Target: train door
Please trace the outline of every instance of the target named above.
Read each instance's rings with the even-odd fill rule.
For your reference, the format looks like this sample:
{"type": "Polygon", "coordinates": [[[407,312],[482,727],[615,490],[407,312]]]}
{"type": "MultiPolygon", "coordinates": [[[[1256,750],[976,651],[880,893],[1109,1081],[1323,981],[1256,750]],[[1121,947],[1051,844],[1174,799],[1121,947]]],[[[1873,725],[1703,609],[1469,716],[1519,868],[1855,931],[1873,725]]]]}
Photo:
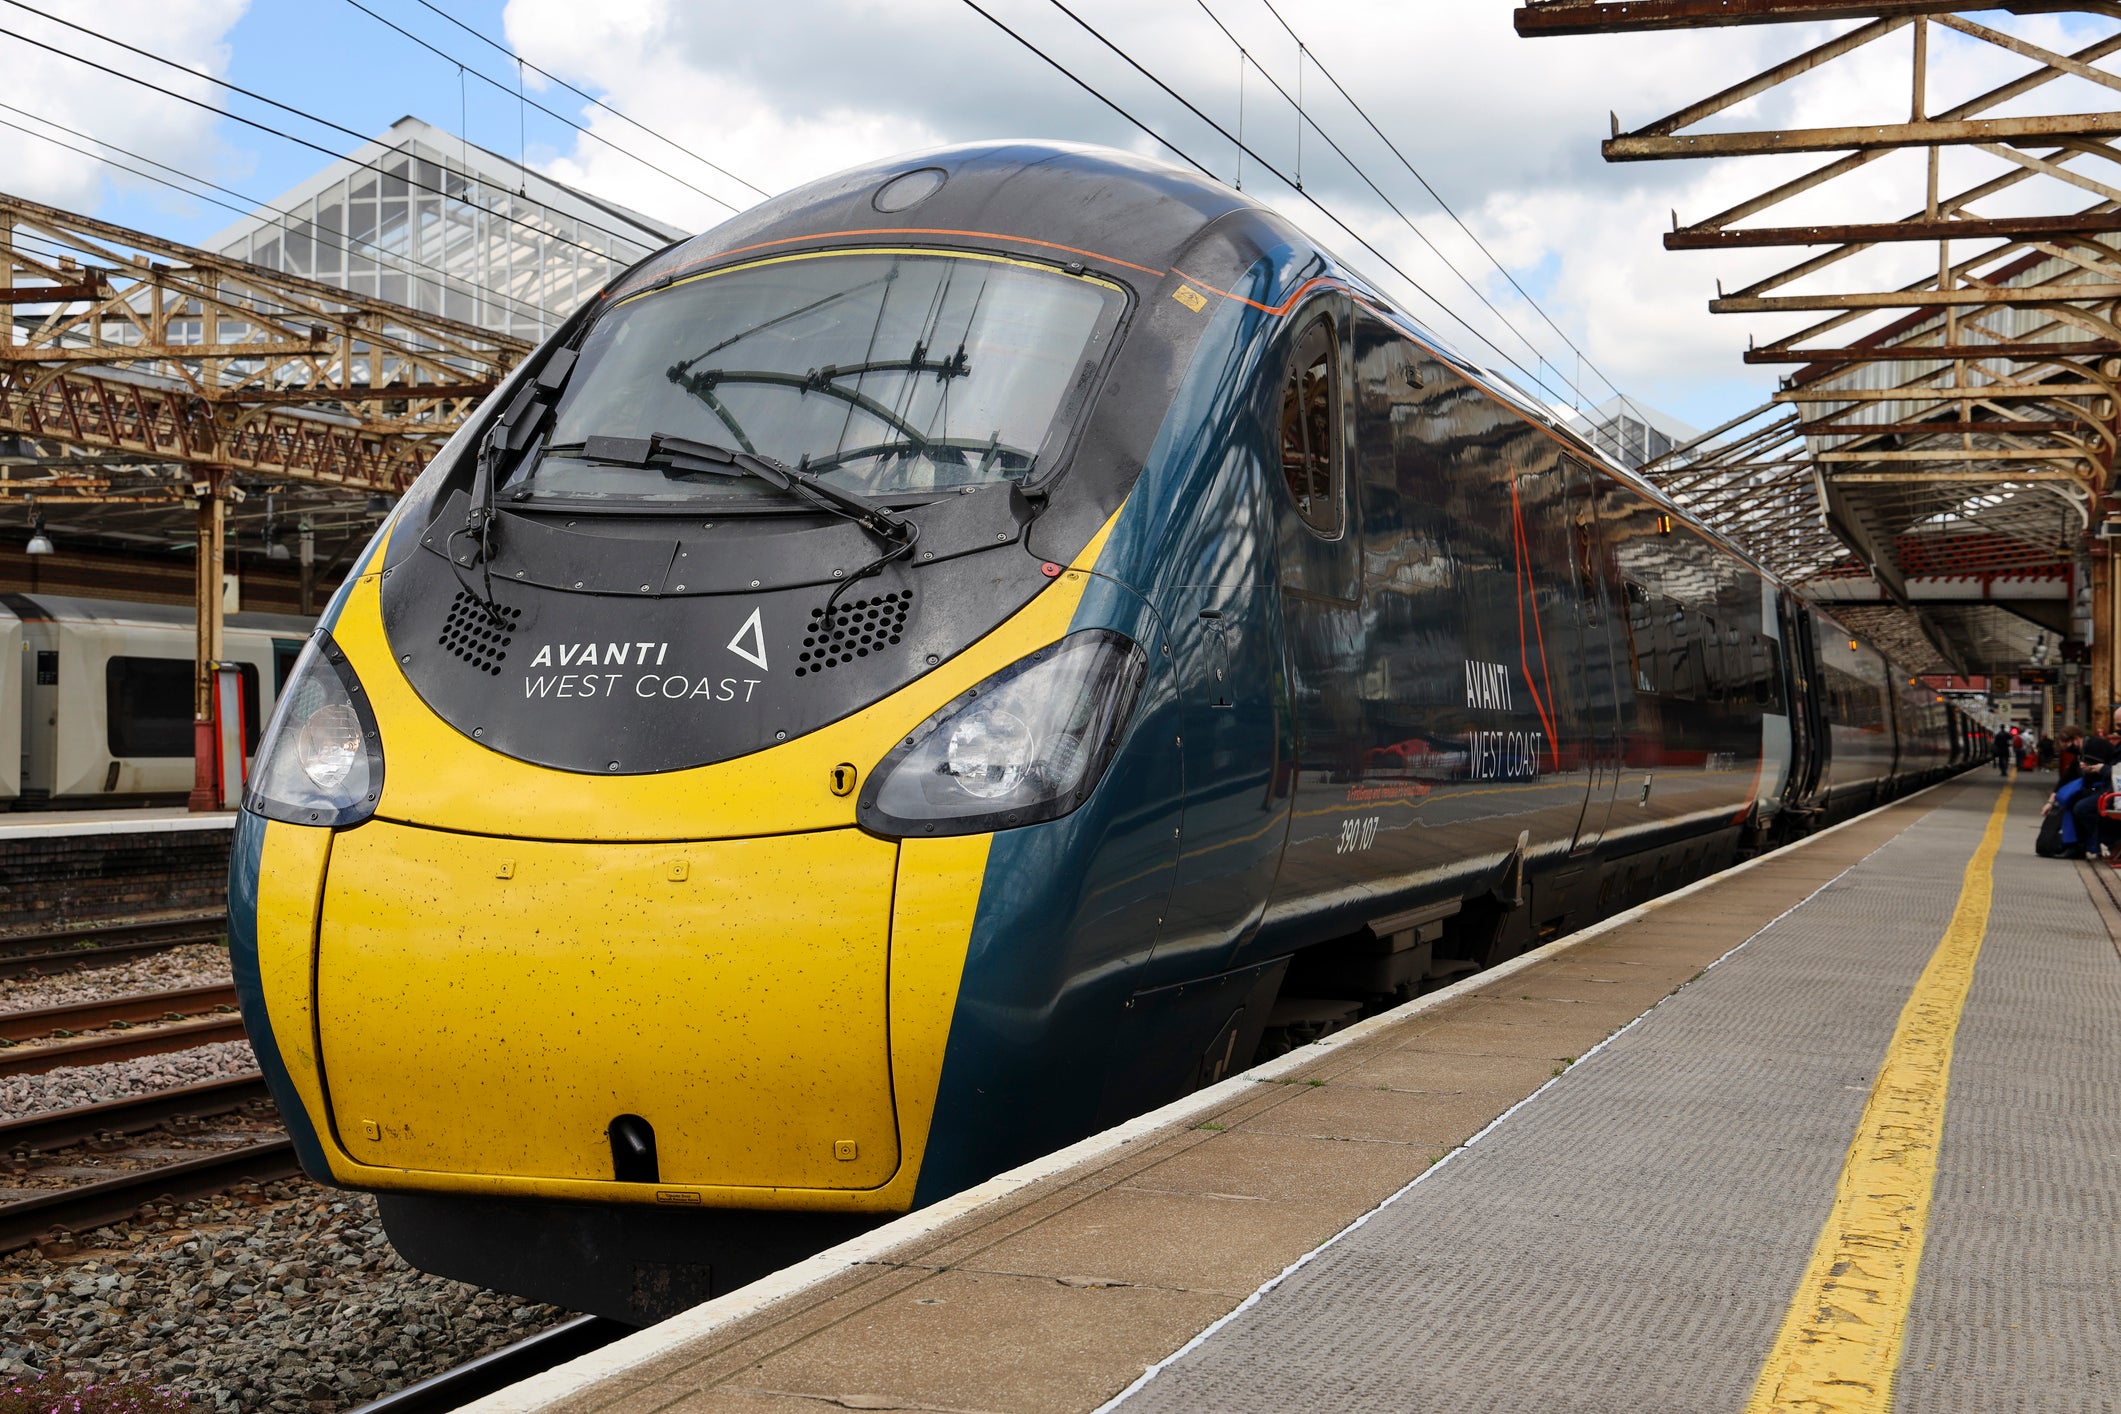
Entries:
{"type": "Polygon", "coordinates": [[[1800,805],[1815,795],[1820,783],[1828,744],[1816,686],[1818,679],[1814,647],[1814,631],[1810,612],[1794,599],[1784,596],[1780,608],[1782,646],[1788,680],[1786,684],[1792,745],[1792,762],[1786,800],[1800,805]]]}
{"type": "Polygon", "coordinates": [[[1279,581],[1296,754],[1288,835],[1274,891],[1277,902],[1326,894],[1361,870],[1360,856],[1375,846],[1377,815],[1366,807],[1359,789],[1368,745],[1359,685],[1365,630],[1359,590],[1359,540],[1347,479],[1351,419],[1346,415],[1348,334],[1339,304],[1322,306],[1298,327],[1285,377],[1278,442],[1280,486],[1269,490],[1276,504],[1279,581]]]}
{"type": "Polygon", "coordinates": [[[1621,696],[1615,620],[1617,609],[1597,504],[1598,477],[1570,458],[1564,462],[1572,524],[1572,547],[1585,671],[1581,749],[1589,779],[1586,797],[1570,854],[1585,855],[1598,845],[1607,824],[1621,771],[1621,696]]]}
{"type": "Polygon", "coordinates": [[[20,755],[20,792],[24,799],[49,797],[57,771],[60,661],[60,643],[56,624],[42,606],[25,596],[8,595],[5,602],[21,622],[22,644],[19,686],[22,693],[20,755]]]}
{"type": "Polygon", "coordinates": [[[20,794],[20,770],[22,753],[21,730],[25,707],[25,675],[29,670],[30,655],[26,653],[19,616],[0,603],[0,801],[11,801],[20,794]]]}

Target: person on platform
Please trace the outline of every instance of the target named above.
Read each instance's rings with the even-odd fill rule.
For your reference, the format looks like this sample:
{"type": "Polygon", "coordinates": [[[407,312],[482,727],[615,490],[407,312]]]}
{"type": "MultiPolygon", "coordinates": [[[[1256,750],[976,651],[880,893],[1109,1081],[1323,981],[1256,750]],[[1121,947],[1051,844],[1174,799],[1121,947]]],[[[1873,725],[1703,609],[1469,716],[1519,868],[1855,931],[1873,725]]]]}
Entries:
{"type": "Polygon", "coordinates": [[[2102,820],[2099,803],[2112,789],[2112,770],[2117,754],[2115,744],[2104,737],[2094,734],[2086,737],[2081,746],[2077,768],[2081,789],[2068,806],[2073,818],[2075,837],[2083,846],[2087,858],[2096,858],[2106,852],[2112,864],[2114,846],[2121,833],[2113,827],[2121,823],[2102,820]]]}
{"type": "Polygon", "coordinates": [[[2010,730],[2005,726],[1998,726],[1992,741],[1992,753],[1995,765],[2000,775],[2008,775],[2012,757],[2012,742],[2010,730]]]}
{"type": "Polygon", "coordinates": [[[2055,761],[2057,746],[2053,738],[2043,731],[2039,734],[2035,748],[2040,769],[2045,769],[2052,766],[2055,761]]]}
{"type": "Polygon", "coordinates": [[[2084,735],[2082,728],[2074,724],[2065,724],[2060,730],[2056,744],[2054,763],[2058,778],[2058,789],[2076,779],[2077,762],[2084,735]]]}
{"type": "Polygon", "coordinates": [[[2035,852],[2042,857],[2080,859],[2086,856],[2086,845],[2079,833],[2074,808],[2077,799],[2085,790],[2085,782],[2080,778],[2065,781],[2043,806],[2041,823],[2035,845],[2035,852]]]}

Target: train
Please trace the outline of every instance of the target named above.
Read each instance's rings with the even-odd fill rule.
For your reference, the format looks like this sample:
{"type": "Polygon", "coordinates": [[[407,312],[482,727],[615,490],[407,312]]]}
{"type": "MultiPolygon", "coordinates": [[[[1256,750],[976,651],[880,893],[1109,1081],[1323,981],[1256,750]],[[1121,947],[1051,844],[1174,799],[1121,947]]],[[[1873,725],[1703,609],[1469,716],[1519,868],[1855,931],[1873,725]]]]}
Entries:
{"type": "MultiPolygon", "coordinates": [[[[0,663],[18,663],[18,671],[0,676],[0,809],[19,810],[183,804],[194,782],[194,615],[190,607],[38,594],[0,593],[0,663]]],[[[268,715],[316,624],[313,618],[239,611],[225,617],[223,661],[239,666],[247,762],[252,762],[268,715]]]]}
{"type": "Polygon", "coordinates": [[[1974,728],[1920,681],[1502,377],[1448,350],[1396,302],[1273,210],[1201,175],[1101,147],[1005,141],[864,165],[781,195],[620,275],[522,364],[423,472],[329,605],[276,711],[235,831],[229,933],[245,1023],[307,1173],[376,1196],[391,1241],[417,1267],[575,1309],[646,1323],[1414,995],[1968,766],[1974,728]]]}

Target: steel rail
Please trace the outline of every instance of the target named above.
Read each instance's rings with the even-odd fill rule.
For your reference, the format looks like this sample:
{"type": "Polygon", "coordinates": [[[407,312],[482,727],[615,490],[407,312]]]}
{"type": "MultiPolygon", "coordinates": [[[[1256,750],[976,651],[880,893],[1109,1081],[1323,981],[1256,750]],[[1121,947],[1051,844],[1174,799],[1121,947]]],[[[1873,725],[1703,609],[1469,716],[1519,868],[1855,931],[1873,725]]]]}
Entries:
{"type": "Polygon", "coordinates": [[[187,944],[219,941],[225,934],[225,911],[215,911],[161,918],[116,921],[66,928],[0,936],[0,978],[15,978],[80,965],[99,966],[187,944]]]}
{"type": "Polygon", "coordinates": [[[206,1081],[132,1097],[40,1113],[0,1123],[0,1154],[24,1150],[35,1153],[59,1149],[105,1133],[131,1134],[148,1130],[177,1117],[213,1117],[269,1096],[261,1073],[252,1072],[228,1078],[206,1081]]]}
{"type": "Polygon", "coordinates": [[[241,1017],[232,1015],[149,1028],[141,1028],[35,1047],[0,1052],[0,1075],[36,1074],[63,1067],[87,1065],[183,1050],[223,1041],[245,1038],[241,1017]]]}
{"type": "Polygon", "coordinates": [[[120,1023],[158,1022],[234,1007],[238,1000],[233,984],[210,984],[18,1011],[0,1011],[0,1040],[16,1042],[85,1031],[120,1023]]]}
{"type": "Polygon", "coordinates": [[[443,1414],[635,1332],[635,1328],[601,1316],[580,1316],[355,1408],[350,1414],[443,1414]]]}
{"type": "Polygon", "coordinates": [[[132,1218],[144,1204],[163,1198],[177,1199],[215,1194],[245,1182],[266,1182],[300,1173],[291,1141],[283,1137],[73,1187],[36,1194],[0,1204],[0,1252],[20,1250],[57,1228],[77,1232],[132,1218]]]}

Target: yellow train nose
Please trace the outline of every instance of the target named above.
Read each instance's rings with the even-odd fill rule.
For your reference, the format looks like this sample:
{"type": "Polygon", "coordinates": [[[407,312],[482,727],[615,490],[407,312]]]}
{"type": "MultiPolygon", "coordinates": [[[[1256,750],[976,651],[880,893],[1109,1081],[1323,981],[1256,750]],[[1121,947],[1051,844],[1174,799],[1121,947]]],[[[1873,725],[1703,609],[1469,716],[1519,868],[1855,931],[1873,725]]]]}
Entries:
{"type": "Polygon", "coordinates": [[[897,846],[853,830],[683,844],[608,844],[513,840],[413,828],[376,820],[334,842],[321,901],[315,979],[321,1062],[336,1139],[359,1164],[436,1173],[541,1179],[647,1179],[664,1184],[866,1190],[886,1183],[900,1165],[887,1007],[897,846]]]}

